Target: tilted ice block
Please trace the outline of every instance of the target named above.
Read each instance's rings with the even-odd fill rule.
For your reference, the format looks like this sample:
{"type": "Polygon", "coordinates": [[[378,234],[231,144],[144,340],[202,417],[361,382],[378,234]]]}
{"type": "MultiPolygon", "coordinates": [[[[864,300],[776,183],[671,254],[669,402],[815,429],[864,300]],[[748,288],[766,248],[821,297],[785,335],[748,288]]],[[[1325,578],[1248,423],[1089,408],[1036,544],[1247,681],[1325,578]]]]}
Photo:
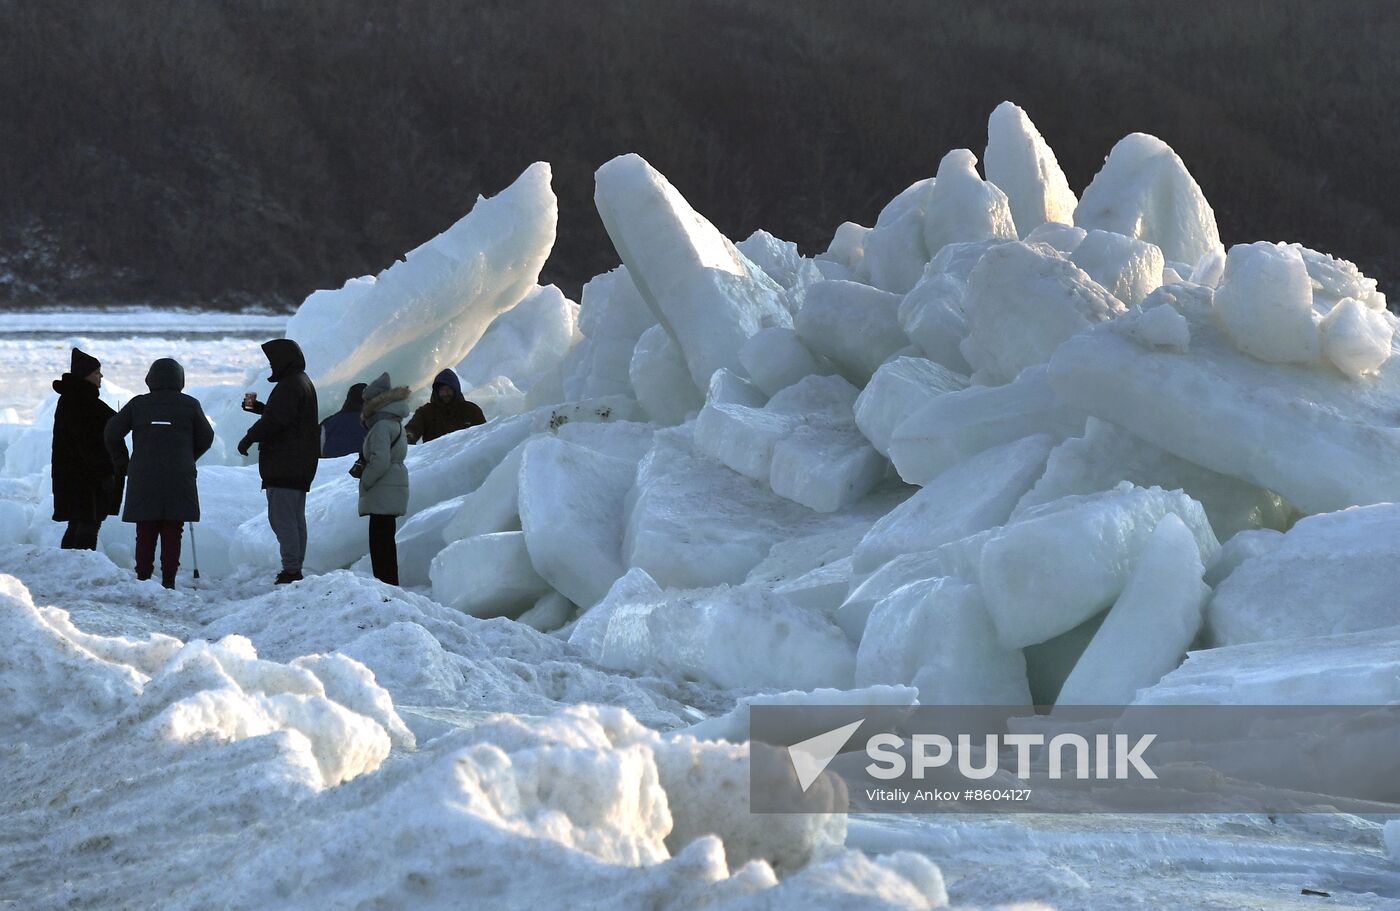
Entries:
{"type": "Polygon", "coordinates": [[[856,548],[852,567],[857,574],[870,573],[901,554],[932,550],[940,546],[1005,523],[1018,501],[1042,473],[1055,440],[1043,433],[986,450],[940,474],[909,499],[878,521],[856,548]]]}
{"type": "Polygon", "coordinates": [[[1139,690],[1154,685],[1178,665],[1200,629],[1203,605],[1211,590],[1200,580],[1203,570],[1200,551],[1195,537],[1176,515],[1168,514],[1158,523],[1139,556],[1123,590],[1061,689],[1056,705],[1120,705],[1132,702],[1139,690]]]}
{"type": "Polygon", "coordinates": [[[741,255],[731,242],[694,210],[662,175],[634,153],[611,160],[596,171],[595,202],[605,228],[643,298],[683,351],[695,386],[704,389],[712,373],[722,367],[741,370],[737,354],[744,340],[764,327],[790,325],[792,320],[782,302],[782,289],[741,255]]]}
{"type": "Polygon", "coordinates": [[[322,418],[337,410],[349,386],[387,372],[397,384],[423,390],[440,370],[458,364],[499,314],[516,304],[533,288],[556,237],[557,201],[550,187],[550,165],[541,162],[532,165],[509,187],[491,199],[479,198],[472,211],[443,233],[414,249],[377,276],[354,279],[338,290],[313,292],[287,323],[286,336],[298,341],[305,355],[309,374],[316,385],[322,418]]]}
{"type": "Polygon", "coordinates": [[[948,564],[941,553],[934,551],[919,551],[894,558],[863,578],[858,575],[852,577],[848,593],[834,615],[834,620],[853,642],[859,642],[864,632],[870,613],[879,602],[898,589],[912,582],[942,578],[951,575],[948,564]]]}
{"type": "Polygon", "coordinates": [[[911,209],[887,224],[877,224],[865,237],[863,264],[873,286],[882,290],[900,294],[906,293],[920,278],[929,258],[924,236],[925,214],[922,209],[911,209]]]}
{"type": "Polygon", "coordinates": [[[795,415],[772,413],[759,408],[709,402],[700,412],[695,424],[696,447],[705,454],[753,480],[767,483],[770,474],[774,449],[778,442],[790,434],[802,423],[802,419],[795,415]]]}
{"type": "Polygon", "coordinates": [[[945,274],[965,284],[984,255],[994,249],[1016,241],[1014,237],[952,243],[946,246],[931,259],[926,271],[926,275],[945,274]]]}
{"type": "Polygon", "coordinates": [[[1104,165],[1084,191],[1074,214],[1074,224],[1090,230],[1097,228],[1145,240],[1158,246],[1168,260],[1195,264],[1202,255],[1220,246],[1215,214],[1179,156],[1161,140],[1147,134],[1132,133],[1115,144],[1104,165]]]}
{"type": "Polygon", "coordinates": [[[1070,257],[1071,261],[1096,282],[1127,306],[1139,305],[1147,295],[1162,285],[1165,262],[1160,249],[1151,243],[1116,233],[1096,229],[1089,232],[1070,257]]]}
{"type": "Polygon", "coordinates": [[[1389,358],[1395,327],[1395,318],[1383,310],[1370,309],[1352,297],[1339,302],[1320,322],[1323,352],[1331,363],[1348,376],[1358,378],[1375,371],[1389,358]]]}
{"type": "Polygon", "coordinates": [[[927,210],[935,178],[925,178],[914,182],[890,200],[881,210],[876,219],[875,227],[879,228],[895,223],[911,212],[916,212],[922,215],[927,210]]]}
{"type": "Polygon", "coordinates": [[[976,170],[976,156],[967,149],[954,149],[946,154],[940,163],[934,185],[930,193],[925,223],[925,242],[928,253],[935,257],[947,244],[994,239],[1015,239],[1017,234],[1006,194],[994,184],[982,180],[976,170]]]}
{"type": "Polygon", "coordinates": [[[1089,418],[1082,436],[1063,441],[1051,454],[1043,475],[1018,503],[1014,517],[1035,506],[1067,496],[1107,490],[1126,480],[1140,487],[1157,486],[1167,490],[1180,489],[1202,505],[1218,538],[1223,540],[1246,528],[1286,528],[1296,514],[1291,506],[1274,493],[1229,476],[1222,475],[1179,458],[1106,421],[1089,418]]]}
{"type": "Polygon", "coordinates": [[[851,576],[851,558],[847,556],[830,563],[817,567],[798,577],[776,583],[772,588],[775,594],[804,609],[833,618],[847,595],[851,576]]]}
{"type": "Polygon", "coordinates": [[[557,429],[554,434],[560,439],[615,458],[626,460],[635,466],[650,449],[656,428],[654,424],[629,421],[611,421],[606,423],[584,422],[572,422],[557,429]]]}
{"type": "Polygon", "coordinates": [[[540,436],[525,445],[519,477],[519,500],[522,528],[531,561],[537,572],[556,590],[585,610],[603,597],[614,581],[625,573],[621,555],[624,520],[624,502],[633,482],[636,464],[549,436],[540,436]]]}
{"type": "Polygon", "coordinates": [[[1071,222],[1077,201],[1054,154],[1023,109],[1005,100],[990,114],[984,164],[988,180],[1005,192],[1017,231],[1023,237],[1047,222],[1071,222]]]}
{"type": "Polygon", "coordinates": [[[830,372],[801,340],[793,329],[775,327],[759,331],[746,341],[739,351],[740,361],[752,382],[766,394],[771,395],[809,375],[830,372]]]}
{"type": "Polygon", "coordinates": [[[630,384],[639,402],[650,418],[660,424],[673,425],[681,423],[703,405],[704,399],[692,380],[681,350],[665,329],[658,325],[647,329],[638,339],[629,368],[630,384]]]}
{"type": "Polygon", "coordinates": [[[813,421],[796,428],[774,445],[768,482],[775,493],[822,513],[834,512],[864,497],[886,474],[887,462],[860,433],[853,422],[825,422],[813,421]]]}
{"type": "Polygon", "coordinates": [[[757,230],[746,239],[736,244],[736,249],[782,288],[791,289],[801,281],[804,274],[812,265],[801,256],[795,243],[782,240],[763,230],[757,230]]]}
{"type": "Polygon", "coordinates": [[[521,458],[526,442],[522,441],[500,460],[477,488],[462,497],[459,507],[442,528],[443,542],[449,544],[455,541],[486,534],[520,530],[518,495],[518,480],[521,458]]]}
{"type": "Polygon", "coordinates": [[[840,376],[832,375],[811,375],[773,394],[764,406],[766,411],[812,419],[825,418],[841,421],[854,421],[853,409],[861,391],[840,376]]]}
{"type": "Polygon", "coordinates": [[[1393,705],[1400,700],[1400,626],[1361,632],[1270,641],[1191,651],[1183,664],[1152,687],[1140,692],[1134,704],[1156,705],[1230,704],[1235,705],[1393,705]]]}
{"type": "Polygon", "coordinates": [[[534,569],[523,532],[505,532],[464,539],[447,546],[433,560],[430,569],[433,600],[479,618],[517,617],[551,590],[550,586],[534,569]]]}
{"type": "Polygon", "coordinates": [[[578,337],[576,328],[579,306],[566,298],[556,286],[533,288],[517,305],[497,316],[455,369],[465,388],[481,386],[500,376],[508,377],[517,389],[528,390],[538,378],[562,362],[578,337]]]}
{"type": "Polygon", "coordinates": [[[880,454],[887,455],[891,436],[902,421],[933,397],[967,388],[967,378],[933,361],[914,357],[901,356],[888,361],[877,370],[855,403],[854,416],[860,430],[880,454]]]}
{"type": "Polygon", "coordinates": [[[1104,493],[1068,497],[1030,509],[1015,521],[990,534],[981,550],[979,581],[1003,645],[1020,647],[1042,642],[1067,631],[1109,605],[1117,598],[1153,530],[1166,514],[1175,514],[1184,521],[1196,540],[1203,564],[1213,561],[1219,545],[1199,504],[1179,491],[1137,488],[1126,482],[1104,493]]]}
{"type": "Polygon", "coordinates": [[[808,288],[806,302],[794,321],[797,335],[812,352],[830,359],[850,381],[862,386],[886,359],[910,343],[899,324],[898,314],[901,297],[859,283],[826,281],[808,288]]]}
{"type": "Polygon", "coordinates": [[[967,322],[963,309],[963,297],[966,292],[966,283],[945,272],[926,272],[923,278],[901,301],[897,315],[901,326],[910,340],[930,359],[956,373],[964,375],[972,373],[960,346],[967,333],[967,322]]]}
{"type": "Polygon", "coordinates": [[[987,252],[970,275],[962,303],[969,334],[959,347],[975,372],[974,377],[993,383],[1011,382],[1024,368],[1045,363],[1065,340],[1099,322],[1105,321],[1123,310],[1121,303],[1080,269],[1051,251],[1019,242],[1000,246],[987,252]]]}
{"type": "Polygon", "coordinates": [[[912,582],[882,599],[871,613],[857,652],[855,680],[857,686],[877,684],[910,684],[918,690],[921,705],[1031,705],[1024,659],[1019,649],[1001,646],[977,585],[953,577],[912,582]]]}
{"type": "Polygon", "coordinates": [[[762,408],[769,397],[758,386],[724,367],[712,374],[706,393],[706,400],[711,403],[740,405],[753,408],[762,408]]]}
{"type": "Polygon", "coordinates": [[[644,673],[670,674],[699,679],[728,689],[849,687],[853,673],[854,651],[844,635],[828,620],[797,607],[761,588],[723,586],[696,590],[668,590],[612,605],[598,660],[604,666],[644,673]]]}
{"type": "Polygon", "coordinates": [[[1238,349],[1259,359],[1272,362],[1310,364],[1321,360],[1321,339],[1312,302],[1312,284],[1300,254],[1291,247],[1264,242],[1234,245],[1227,256],[1223,276],[1214,296],[1215,315],[1222,329],[1238,349]]]}
{"type": "Polygon", "coordinates": [[[1400,500],[1400,429],[1395,428],[1395,415],[1400,412],[1400,359],[1389,358],[1375,376],[1356,383],[1333,369],[1270,364],[1238,352],[1215,325],[1207,304],[1192,300],[1188,286],[1168,286],[1148,300],[1169,295],[1190,326],[1190,354],[1142,347],[1111,323],[1069,340],[1053,357],[1049,376],[1056,392],[1067,403],[1116,424],[1185,460],[1278,493],[1305,513],[1326,512],[1353,505],[1400,500]]]}
{"type": "Polygon", "coordinates": [[[1400,558],[1400,505],[1386,503],[1304,518],[1285,534],[1281,543],[1266,554],[1245,561],[1221,583],[1207,610],[1207,629],[1212,645],[1232,645],[1269,640],[1354,632],[1400,625],[1400,558]]]}
{"type": "Polygon", "coordinates": [[[1084,413],[1066,406],[1051,389],[1044,366],[1024,370],[1014,382],[998,387],[975,386],[936,397],[901,422],[890,439],[889,454],[902,479],[911,484],[925,484],[944,471],[986,449],[1039,433],[1048,433],[1060,439],[1083,432],[1084,413]]]}
{"type": "Polygon", "coordinates": [[[585,336],[567,355],[562,366],[562,383],[566,400],[573,400],[619,394],[632,395],[628,371],[637,340],[646,329],[656,324],[656,318],[640,295],[624,265],[610,272],[598,275],[584,285],[578,316],[578,329],[585,336]]]}
{"type": "Polygon", "coordinates": [[[1024,236],[1023,240],[1028,243],[1038,243],[1047,245],[1067,256],[1072,255],[1087,236],[1085,229],[1069,224],[1057,222],[1046,222],[1024,236]]]}

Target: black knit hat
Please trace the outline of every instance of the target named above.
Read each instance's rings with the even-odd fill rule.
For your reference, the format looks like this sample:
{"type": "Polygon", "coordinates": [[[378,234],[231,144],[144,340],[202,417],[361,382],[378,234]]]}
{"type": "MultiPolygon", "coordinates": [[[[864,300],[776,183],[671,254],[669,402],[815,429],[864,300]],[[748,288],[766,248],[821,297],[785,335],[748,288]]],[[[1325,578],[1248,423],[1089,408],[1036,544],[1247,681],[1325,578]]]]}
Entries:
{"type": "Polygon", "coordinates": [[[86,378],[101,367],[100,363],[97,359],[74,347],[71,356],[70,374],[78,378],[86,378]]]}

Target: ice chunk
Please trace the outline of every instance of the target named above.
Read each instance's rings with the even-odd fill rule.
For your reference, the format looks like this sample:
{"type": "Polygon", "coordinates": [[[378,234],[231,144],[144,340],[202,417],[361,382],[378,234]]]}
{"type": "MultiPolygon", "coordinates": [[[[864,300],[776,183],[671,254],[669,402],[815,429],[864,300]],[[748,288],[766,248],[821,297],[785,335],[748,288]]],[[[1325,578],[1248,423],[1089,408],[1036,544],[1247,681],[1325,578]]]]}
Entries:
{"type": "Polygon", "coordinates": [[[1158,522],[1170,512],[1182,519],[1196,540],[1203,566],[1214,559],[1219,545],[1199,504],[1179,491],[1137,488],[1126,482],[1104,493],[1067,497],[1029,510],[1012,523],[992,533],[981,550],[979,582],[1002,643],[1009,647],[1037,644],[1067,631],[1115,601],[1158,522]]]}
{"type": "Polygon", "coordinates": [[[988,137],[984,160],[987,179],[1005,192],[1017,231],[1023,237],[1047,222],[1071,222],[1077,201],[1052,150],[1023,110],[1009,101],[1004,101],[993,110],[988,122],[988,137]]]}
{"type": "Polygon", "coordinates": [[[1168,260],[1194,263],[1221,244],[1214,213],[1183,162],[1169,146],[1154,136],[1133,132],[1114,145],[1104,165],[1084,191],[1074,214],[1074,224],[1090,230],[1097,228],[1145,240],[1158,246],[1168,260]]]}
{"type": "Polygon", "coordinates": [[[1162,303],[1145,311],[1133,310],[1127,315],[1119,318],[1123,323],[1122,328],[1126,334],[1136,342],[1146,347],[1163,349],[1184,353],[1189,350],[1190,340],[1189,323],[1170,303],[1162,303]]]}
{"type": "Polygon", "coordinates": [[[650,418],[658,423],[670,425],[682,423],[703,405],[703,397],[692,380],[681,350],[665,329],[658,325],[646,330],[637,341],[629,369],[630,384],[639,402],[650,418]]]}
{"type": "Polygon", "coordinates": [[[1008,243],[987,252],[970,275],[962,304],[969,332],[960,349],[978,376],[992,383],[1010,382],[1026,367],[1045,363],[1064,340],[1122,311],[1122,304],[1075,265],[1026,243],[1008,243]]]}
{"type": "Polygon", "coordinates": [[[1219,285],[1224,273],[1226,258],[1226,252],[1222,246],[1206,251],[1195,264],[1187,277],[1191,282],[1214,289],[1219,285]]]}
{"type": "Polygon", "coordinates": [[[1225,645],[1360,631],[1400,625],[1400,601],[1394,594],[1400,587],[1400,537],[1400,504],[1380,504],[1303,518],[1286,533],[1280,545],[1265,554],[1245,561],[1221,583],[1207,611],[1207,626],[1212,644],[1225,645]]]}
{"type": "Polygon", "coordinates": [[[732,404],[755,408],[761,408],[769,398],[758,386],[723,367],[712,374],[706,395],[707,401],[719,404],[732,404]]]}
{"type": "Polygon", "coordinates": [[[1204,581],[1213,588],[1217,587],[1236,569],[1247,560],[1270,553],[1281,545],[1284,539],[1283,532],[1267,528],[1239,531],[1225,540],[1217,557],[1208,567],[1204,576],[1204,581]]]}
{"type": "Polygon", "coordinates": [[[780,440],[792,433],[803,422],[799,416],[769,412],[760,408],[710,402],[702,408],[695,425],[696,446],[707,455],[748,478],[767,483],[770,475],[774,448],[780,440]]]}
{"type": "Polygon", "coordinates": [[[1388,359],[1375,377],[1359,384],[1332,370],[1266,363],[1238,352],[1215,325],[1208,306],[1199,299],[1210,292],[1190,286],[1166,286],[1147,301],[1170,300],[1190,325],[1190,354],[1142,348],[1111,323],[1071,339],[1053,356],[1049,376],[1057,394],[1067,403],[1114,423],[1190,462],[1274,491],[1306,513],[1331,511],[1353,505],[1400,500],[1400,430],[1395,429],[1395,415],[1400,412],[1400,360],[1388,359]]]}
{"type": "Polygon", "coordinates": [[[847,595],[852,574],[851,559],[849,555],[824,565],[816,567],[795,578],[779,582],[773,586],[774,593],[785,598],[795,605],[833,618],[847,595]]]}
{"type": "Polygon", "coordinates": [[[1286,245],[1298,252],[1305,264],[1314,289],[1314,307],[1324,313],[1338,302],[1348,297],[1355,298],[1370,310],[1386,310],[1386,296],[1378,291],[1376,281],[1364,275],[1355,264],[1295,243],[1286,245]]]}
{"type": "Polygon", "coordinates": [[[1161,250],[1151,243],[1111,232],[1096,229],[1089,232],[1071,255],[1070,260],[1096,282],[1129,307],[1139,305],[1150,293],[1163,284],[1164,259],[1161,250]]]}
{"type": "Polygon", "coordinates": [[[426,388],[440,370],[458,364],[498,315],[515,305],[533,288],[556,237],[557,201],[550,187],[551,167],[541,161],[530,166],[510,187],[491,199],[479,198],[472,211],[443,233],[416,248],[375,277],[352,279],[341,290],[313,292],[287,323],[286,336],[300,342],[310,375],[316,385],[323,418],[338,409],[349,386],[386,372],[398,383],[414,389],[426,388]]]}
{"type": "Polygon", "coordinates": [[[1157,525],[1140,554],[1124,588],[1059,693],[1057,705],[1121,705],[1133,701],[1138,690],[1153,685],[1178,665],[1202,624],[1202,608],[1210,590],[1201,580],[1203,568],[1197,540],[1176,515],[1168,514],[1157,525]]]}
{"type": "Polygon", "coordinates": [[[890,439],[889,454],[902,479],[911,484],[925,484],[953,466],[986,449],[1036,434],[1048,433],[1060,439],[1083,432],[1085,414],[1063,404],[1049,386],[1046,368],[1037,367],[1024,370],[1013,383],[994,387],[977,386],[937,396],[899,424],[890,439]]]}
{"type": "Polygon", "coordinates": [[[858,687],[879,683],[909,683],[918,690],[920,704],[1029,706],[1031,701],[1022,651],[1001,645],[977,586],[952,577],[912,582],[881,600],[871,613],[857,653],[855,680],[858,687]]]}
{"type": "Polygon", "coordinates": [[[925,241],[925,212],[919,208],[911,208],[898,217],[884,224],[877,224],[865,237],[862,265],[873,287],[903,295],[919,280],[929,259],[925,241]]]}
{"type": "Polygon", "coordinates": [[[864,497],[885,475],[888,464],[860,433],[854,423],[812,424],[800,425],[773,446],[769,483],[775,493],[823,514],[834,512],[864,497]]]}
{"type": "Polygon", "coordinates": [[[800,284],[813,280],[815,270],[810,261],[801,256],[795,243],[782,240],[764,230],[758,230],[736,245],[737,250],[765,273],[782,288],[791,289],[800,284]]]}
{"type": "Polygon", "coordinates": [[[464,539],[446,546],[432,561],[430,575],[434,600],[476,617],[519,616],[552,589],[536,570],[531,561],[524,532],[503,532],[464,539]]]}
{"type": "Polygon", "coordinates": [[[546,594],[529,609],[518,617],[518,621],[542,632],[551,632],[564,626],[574,612],[576,606],[557,591],[546,594]]]}
{"type": "Polygon", "coordinates": [[[1273,362],[1309,364],[1321,358],[1321,339],[1312,305],[1312,286],[1301,256],[1291,247],[1264,242],[1234,245],[1227,256],[1223,276],[1214,298],[1215,312],[1221,327],[1238,349],[1262,360],[1273,362]]]}
{"type": "Polygon", "coordinates": [[[482,386],[501,376],[508,377],[516,388],[527,392],[533,383],[562,361],[577,339],[578,305],[567,299],[556,286],[535,287],[513,307],[496,317],[455,370],[465,388],[482,386]]]}
{"type": "Polygon", "coordinates": [[[1049,435],[1040,434],[988,449],[938,475],[910,498],[877,522],[855,550],[852,567],[857,574],[869,573],[900,555],[929,550],[1005,523],[1016,504],[1041,474],[1055,441],[1049,435]]]}
{"type": "Polygon", "coordinates": [[[1382,310],[1369,309],[1354,298],[1346,298],[1341,301],[1321,320],[1322,348],[1327,359],[1349,377],[1358,378],[1376,371],[1391,354],[1394,331],[1394,318],[1382,310]]]}
{"type": "Polygon", "coordinates": [[[831,372],[830,368],[825,367],[801,340],[793,329],[776,327],[761,330],[746,341],[739,351],[741,364],[754,384],[769,396],[799,381],[809,375],[831,372]]]}
{"type": "Polygon", "coordinates": [[[564,396],[568,400],[633,393],[629,378],[629,369],[638,338],[649,327],[656,324],[655,317],[637,290],[625,267],[596,276],[584,285],[577,326],[584,336],[565,358],[561,368],[561,379],[564,396]]]}
{"type": "Polygon", "coordinates": [[[525,444],[519,478],[519,505],[524,537],[530,560],[540,576],[568,599],[585,610],[602,598],[614,581],[626,572],[621,559],[624,501],[633,481],[635,463],[544,435],[525,444]]]}
{"type": "Polygon", "coordinates": [[[753,706],[824,706],[845,705],[868,706],[908,706],[917,704],[918,691],[911,687],[895,685],[877,685],[850,690],[820,689],[809,691],[790,691],[772,694],[763,694],[741,697],[730,711],[689,726],[680,732],[698,739],[725,740],[735,743],[743,743],[749,740],[750,711],[753,706]]]}
{"type": "Polygon", "coordinates": [[[791,319],[782,302],[782,288],[745,259],[729,241],[685,201],[673,186],[638,155],[628,154],[612,160],[597,170],[595,201],[604,226],[644,300],[681,349],[696,387],[705,388],[712,373],[722,367],[741,370],[737,354],[744,340],[764,327],[789,325],[791,319]]]}
{"type": "Polygon", "coordinates": [[[499,532],[520,530],[518,498],[518,475],[525,443],[521,442],[501,459],[477,488],[460,499],[460,505],[442,528],[443,541],[448,544],[462,539],[499,532]]]}
{"type": "Polygon", "coordinates": [[[1024,242],[1033,244],[1037,243],[1047,245],[1067,256],[1073,254],[1088,234],[1084,229],[1071,224],[1056,222],[1046,222],[1023,237],[1024,242]]]}
{"type": "Polygon", "coordinates": [[[853,642],[860,641],[871,612],[878,603],[895,591],[913,582],[942,578],[950,575],[948,563],[938,551],[921,551],[902,555],[891,560],[864,578],[854,577],[851,581],[849,593],[836,611],[834,620],[853,642]]]}
{"type": "Polygon", "coordinates": [[[967,323],[962,303],[966,288],[965,282],[945,272],[928,272],[902,300],[898,312],[899,322],[909,339],[931,360],[959,374],[971,374],[971,369],[961,351],[960,346],[967,333],[967,323]]]}
{"type": "Polygon", "coordinates": [[[887,455],[891,436],[902,421],[933,397],[967,388],[966,378],[931,360],[903,356],[890,359],[877,370],[855,403],[854,416],[859,429],[881,455],[887,455]]]}
{"type": "Polygon", "coordinates": [[[909,344],[897,318],[902,297],[854,282],[826,281],[810,286],[803,308],[796,317],[795,326],[798,337],[812,352],[830,359],[850,381],[862,386],[886,359],[909,344]]]}
{"type": "Polygon", "coordinates": [[[928,209],[925,221],[925,242],[928,253],[935,257],[947,244],[994,239],[1015,239],[1017,234],[1006,194],[994,184],[982,180],[976,170],[977,157],[968,149],[954,149],[946,154],[940,163],[934,185],[929,195],[928,209]]]}
{"type": "Polygon", "coordinates": [[[466,495],[446,500],[418,512],[402,524],[395,536],[400,585],[425,586],[430,584],[429,571],[431,561],[444,546],[444,531],[448,524],[461,509],[466,495]]]}
{"type": "Polygon", "coordinates": [[[1294,510],[1276,494],[1185,461],[1104,420],[1089,418],[1083,436],[1066,440],[1052,451],[1044,473],[1018,504],[1013,516],[1062,497],[1108,490],[1124,480],[1143,487],[1155,486],[1181,490],[1201,504],[1217,536],[1223,540],[1244,529],[1265,527],[1283,529],[1293,520],[1294,510]]]}
{"type": "Polygon", "coordinates": [[[812,419],[827,418],[853,422],[853,408],[861,391],[839,376],[813,376],[804,378],[798,382],[774,394],[765,405],[766,411],[812,419]]]}
{"type": "Polygon", "coordinates": [[[854,274],[861,269],[864,252],[865,239],[871,229],[852,222],[845,222],[837,227],[828,249],[824,255],[843,266],[854,274]]]}

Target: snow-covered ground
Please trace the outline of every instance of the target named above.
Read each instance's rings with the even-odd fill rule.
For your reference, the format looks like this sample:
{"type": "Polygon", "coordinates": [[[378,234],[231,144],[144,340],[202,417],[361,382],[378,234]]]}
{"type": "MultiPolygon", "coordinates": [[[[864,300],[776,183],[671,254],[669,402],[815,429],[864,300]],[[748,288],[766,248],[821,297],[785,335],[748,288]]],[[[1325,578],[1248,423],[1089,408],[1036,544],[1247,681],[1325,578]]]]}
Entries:
{"type": "Polygon", "coordinates": [[[1382,293],[1350,264],[1295,245],[1222,245],[1211,209],[1180,158],[1152,136],[1125,137],[1078,199],[1025,113],[1005,104],[990,118],[985,180],[971,151],[957,150],[888,204],[872,228],[846,223],[816,258],[763,232],[732,244],[642,158],[624,155],[598,170],[596,202],[623,266],[589,281],[578,304],[536,281],[554,241],[556,205],[545,163],[380,274],[312,295],[293,317],[84,313],[0,315],[0,590],[0,907],[847,908],[990,907],[1030,901],[1061,909],[1400,908],[1400,824],[1354,816],[873,816],[749,814],[745,700],[791,690],[854,703],[1265,702],[1400,703],[1400,366],[1382,293]],[[249,420],[236,407],[243,390],[267,392],[258,342],[285,333],[303,344],[327,414],[349,384],[388,370],[421,398],[436,371],[455,366],[492,421],[411,450],[412,499],[399,533],[402,589],[372,580],[348,460],[325,463],[309,498],[308,579],[273,589],[277,560],[254,465],[232,449],[249,420]],[[109,520],[96,553],[59,551],[47,477],[51,391],[72,339],[103,360],[109,401],[129,399],[155,357],[179,358],[219,437],[200,467],[199,581],[184,572],[174,593],[131,576],[131,527],[109,520]]]}

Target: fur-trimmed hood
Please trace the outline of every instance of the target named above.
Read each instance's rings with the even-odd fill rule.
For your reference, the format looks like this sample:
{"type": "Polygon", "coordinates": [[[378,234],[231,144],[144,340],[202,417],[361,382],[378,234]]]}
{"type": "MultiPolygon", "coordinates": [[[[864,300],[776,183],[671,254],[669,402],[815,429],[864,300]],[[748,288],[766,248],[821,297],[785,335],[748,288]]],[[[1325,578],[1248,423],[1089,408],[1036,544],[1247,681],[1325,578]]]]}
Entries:
{"type": "Polygon", "coordinates": [[[365,400],[361,410],[361,421],[368,424],[376,420],[392,418],[401,421],[408,415],[407,401],[411,393],[407,386],[391,387],[389,377],[385,374],[366,387],[364,394],[365,400]]]}

